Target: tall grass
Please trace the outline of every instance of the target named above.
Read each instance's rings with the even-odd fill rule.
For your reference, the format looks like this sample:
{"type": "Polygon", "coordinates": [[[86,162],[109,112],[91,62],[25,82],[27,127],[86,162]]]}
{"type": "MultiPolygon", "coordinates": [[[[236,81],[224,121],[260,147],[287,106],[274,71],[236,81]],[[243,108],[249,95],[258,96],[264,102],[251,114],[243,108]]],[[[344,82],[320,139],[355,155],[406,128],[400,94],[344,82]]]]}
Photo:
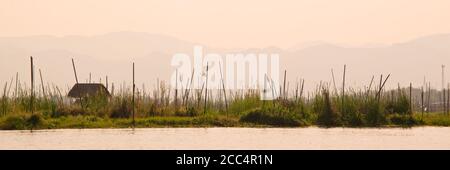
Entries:
{"type": "MultiPolygon", "coordinates": [[[[443,116],[430,117],[426,120],[414,114],[413,105],[410,101],[406,88],[386,91],[372,89],[357,90],[350,88],[346,89],[345,95],[330,91],[328,85],[321,85],[307,97],[298,96],[298,91],[270,101],[262,101],[259,90],[208,90],[208,95],[204,94],[204,90],[187,89],[179,90],[177,96],[164,82],[160,82],[155,90],[149,93],[142,89],[137,89],[137,94],[135,98],[135,108],[138,127],[153,126],[163,126],[164,122],[169,126],[187,125],[185,126],[206,125],[228,126],[251,125],[284,126],[293,127],[315,125],[326,127],[346,126],[351,127],[360,127],[432,125],[449,125],[448,118],[442,119],[443,116]],[[208,96],[207,107],[204,107],[204,96],[208,96]],[[227,93],[227,101],[225,101],[223,92],[227,93]],[[209,122],[204,124],[200,121],[209,122]]],[[[31,98],[29,89],[20,83],[13,96],[8,92],[6,84],[3,90],[3,94],[0,99],[0,129],[24,129],[31,126],[45,128],[78,127],[124,127],[132,115],[132,94],[129,88],[123,86],[118,89],[110,89],[116,93],[110,98],[100,94],[83,98],[81,104],[78,100],[65,97],[65,93],[60,91],[60,88],[47,86],[45,95],[38,92],[34,100],[34,109],[37,114],[32,116],[30,106],[31,98]],[[120,120],[118,125],[114,120],[120,120]],[[97,122],[92,125],[92,121],[97,122]]],[[[435,95],[441,95],[435,90],[435,95]]]]}

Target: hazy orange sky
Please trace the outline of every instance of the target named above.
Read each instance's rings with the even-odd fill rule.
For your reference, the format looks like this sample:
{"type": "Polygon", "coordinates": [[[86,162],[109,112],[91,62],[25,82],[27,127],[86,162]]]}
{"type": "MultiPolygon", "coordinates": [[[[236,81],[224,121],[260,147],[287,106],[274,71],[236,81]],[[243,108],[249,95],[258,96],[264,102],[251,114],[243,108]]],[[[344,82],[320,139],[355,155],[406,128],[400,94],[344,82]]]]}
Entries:
{"type": "Polygon", "coordinates": [[[135,31],[169,35],[185,40],[202,43],[217,47],[232,48],[237,47],[241,48],[275,46],[287,48],[301,42],[316,41],[325,41],[333,43],[355,44],[374,43],[392,43],[405,41],[422,36],[440,33],[450,33],[450,0],[444,0],[221,0],[94,0],[38,0],[0,0],[0,36],[54,35],[58,36],[73,35],[93,35],[119,31],[135,31]]]}

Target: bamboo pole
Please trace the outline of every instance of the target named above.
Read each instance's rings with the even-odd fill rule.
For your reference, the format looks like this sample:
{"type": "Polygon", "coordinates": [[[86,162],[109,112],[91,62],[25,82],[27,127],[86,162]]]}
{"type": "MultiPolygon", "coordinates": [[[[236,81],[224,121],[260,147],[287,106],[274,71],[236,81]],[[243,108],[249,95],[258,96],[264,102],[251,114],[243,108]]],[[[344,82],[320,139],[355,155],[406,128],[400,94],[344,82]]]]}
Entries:
{"type": "Polygon", "coordinates": [[[174,98],[175,96],[174,102],[176,110],[178,110],[178,69],[176,69],[176,76],[175,89],[175,93],[174,98]]]}
{"type": "Polygon", "coordinates": [[[268,77],[267,79],[267,74],[264,74],[264,80],[263,95],[263,107],[265,107],[265,105],[267,98],[267,94],[266,96],[267,92],[267,83],[268,79],[267,81],[268,77]]]}
{"type": "Polygon", "coordinates": [[[295,103],[299,102],[298,101],[298,96],[299,88],[299,84],[298,79],[296,83],[295,96],[295,103]]]}
{"type": "Polygon", "coordinates": [[[196,93],[197,99],[197,108],[200,109],[200,106],[202,97],[203,91],[205,87],[205,82],[204,84],[203,82],[202,87],[200,91],[197,90],[197,95],[196,93]]]}
{"type": "Polygon", "coordinates": [[[424,109],[424,88],[422,85],[421,92],[421,118],[423,121],[424,109]]]}
{"type": "Polygon", "coordinates": [[[77,75],[76,67],[75,66],[74,60],[72,57],[72,61],[73,69],[76,81],[77,85],[79,83],[77,75]]]}
{"type": "Polygon", "coordinates": [[[446,87],[442,88],[442,93],[443,101],[442,99],[443,103],[442,101],[442,106],[444,106],[444,113],[447,114],[447,107],[446,102],[447,104],[446,99],[447,101],[446,93],[447,93],[445,88],[446,87]]]}
{"type": "Polygon", "coordinates": [[[287,82],[287,87],[285,91],[285,100],[287,101],[289,97],[289,92],[290,82],[287,82]]]}
{"type": "MultiPolygon", "coordinates": [[[[32,116],[34,115],[34,96],[35,98],[34,89],[34,67],[33,58],[34,57],[30,56],[31,66],[31,93],[30,104],[30,108],[32,116]]],[[[33,131],[34,125],[34,123],[30,130],[33,131]]]]}
{"type": "Polygon", "coordinates": [[[447,114],[449,114],[450,110],[450,84],[448,84],[447,89],[447,114]]]}
{"type": "MultiPolygon", "coordinates": [[[[377,92],[377,98],[379,98],[378,94],[379,96],[379,93],[378,92],[381,92],[381,88],[383,79],[383,73],[382,75],[381,73],[380,78],[378,89],[379,88],[378,90],[380,91],[377,92]]],[[[400,88],[400,84],[398,84],[399,90],[400,88]]]]}
{"type": "Polygon", "coordinates": [[[428,113],[432,110],[431,101],[431,82],[429,82],[428,85],[428,99],[427,103],[428,107],[427,112],[428,113]]]}
{"type": "Polygon", "coordinates": [[[56,89],[59,95],[60,99],[60,103],[63,103],[63,97],[59,88],[58,87],[57,85],[56,88],[56,89]]]}
{"type": "Polygon", "coordinates": [[[207,62],[206,75],[206,84],[205,93],[205,97],[204,102],[205,100],[204,105],[204,114],[206,114],[207,105],[208,91],[208,78],[209,74],[208,76],[209,66],[207,62]]]}
{"type": "Polygon", "coordinates": [[[344,65],[343,78],[342,94],[342,102],[341,100],[342,104],[341,106],[342,108],[342,114],[344,114],[345,110],[344,104],[345,100],[345,88],[346,72],[346,65],[344,65]]]}
{"type": "Polygon", "coordinates": [[[441,103],[442,101],[442,105],[444,109],[444,113],[446,112],[445,107],[446,107],[445,104],[445,84],[444,86],[445,78],[445,65],[440,66],[442,67],[442,89],[443,93],[441,103]]]}
{"type": "Polygon", "coordinates": [[[410,114],[412,115],[413,114],[413,110],[412,95],[412,83],[410,83],[409,91],[409,95],[410,107],[410,114]]]}
{"type": "Polygon", "coordinates": [[[42,91],[43,93],[44,99],[47,99],[46,92],[45,94],[45,89],[44,85],[43,80],[41,69],[39,69],[40,78],[41,82],[42,91]]]}
{"type": "Polygon", "coordinates": [[[7,95],[8,98],[10,95],[11,88],[13,83],[14,77],[12,77],[9,84],[7,95]]]}
{"type": "Polygon", "coordinates": [[[224,81],[223,76],[222,69],[222,65],[219,60],[220,73],[221,77],[222,85],[223,92],[225,105],[226,110],[226,114],[228,118],[228,104],[226,94],[226,90],[224,81]]]}
{"type": "MultiPolygon", "coordinates": [[[[269,82],[272,90],[272,96],[275,97],[276,95],[275,89],[275,85],[273,84],[275,84],[273,80],[271,78],[269,82]]],[[[272,101],[273,106],[275,109],[275,103],[276,102],[272,101]]],[[[268,79],[269,81],[269,76],[268,79]]]]}
{"type": "Polygon", "coordinates": [[[16,72],[16,76],[15,87],[14,98],[16,99],[18,95],[18,72],[16,72]]]}
{"type": "Polygon", "coordinates": [[[132,94],[133,92],[132,97],[132,103],[133,109],[132,107],[132,112],[133,120],[132,118],[133,130],[135,127],[135,64],[133,61],[133,70],[132,72],[133,76],[132,74],[133,85],[132,94]]]}
{"type": "Polygon", "coordinates": [[[189,89],[189,83],[190,79],[188,77],[186,84],[186,86],[184,87],[182,87],[181,92],[182,93],[181,95],[182,103],[181,101],[181,106],[185,106],[186,98],[187,93],[189,89]]]}
{"type": "Polygon", "coordinates": [[[194,77],[194,73],[195,71],[193,68],[189,84],[186,89],[185,96],[183,97],[184,99],[184,103],[186,106],[186,111],[188,108],[188,104],[189,104],[188,102],[191,89],[194,77]]]}
{"type": "Polygon", "coordinates": [[[34,67],[33,58],[31,55],[30,59],[31,63],[31,94],[30,109],[33,116],[34,113],[34,105],[33,107],[34,101],[34,67]]]}
{"type": "Polygon", "coordinates": [[[305,80],[303,79],[302,78],[302,83],[300,93],[300,100],[301,106],[302,114],[304,114],[303,111],[304,103],[303,102],[303,98],[304,84],[305,80]]]}
{"type": "MultiPolygon", "coordinates": [[[[6,82],[4,87],[3,89],[2,104],[5,106],[6,104],[6,98],[8,82],[6,82]]],[[[6,115],[7,109],[6,111],[6,107],[3,107],[2,106],[1,115],[6,115]]]]}
{"type": "Polygon", "coordinates": [[[304,85],[305,81],[306,80],[302,79],[302,83],[300,93],[300,100],[302,100],[302,98],[304,90],[304,85]]]}
{"type": "MultiPolygon", "coordinates": [[[[379,102],[381,97],[381,93],[387,81],[390,77],[390,74],[387,74],[389,75],[385,78],[384,82],[381,81],[383,76],[381,74],[380,85],[379,90],[376,95],[377,97],[378,102],[379,102]]],[[[398,86],[400,90],[400,85],[398,85],[398,86]]]]}
{"type": "Polygon", "coordinates": [[[334,87],[334,90],[335,94],[338,94],[337,86],[336,85],[334,73],[333,69],[331,69],[332,79],[334,87]]]}
{"type": "MultiPolygon", "coordinates": [[[[283,92],[282,95],[283,93],[282,98],[285,99],[286,99],[286,82],[287,70],[285,70],[284,75],[283,88],[283,92]]],[[[281,94],[281,91],[280,92],[281,94]]]]}
{"type": "MultiPolygon", "coordinates": [[[[77,78],[77,73],[74,61],[73,57],[72,59],[72,63],[75,77],[76,81],[76,85],[79,85],[78,76],[77,78]]],[[[80,102],[81,109],[84,109],[81,95],[79,98],[80,102]]]]}
{"type": "Polygon", "coordinates": [[[112,82],[111,87],[111,95],[114,96],[115,94],[114,82],[113,84],[112,82]]]}
{"type": "Polygon", "coordinates": [[[370,90],[371,92],[372,85],[374,81],[375,76],[372,76],[372,78],[370,82],[369,86],[367,90],[367,98],[370,94],[370,90]]]}

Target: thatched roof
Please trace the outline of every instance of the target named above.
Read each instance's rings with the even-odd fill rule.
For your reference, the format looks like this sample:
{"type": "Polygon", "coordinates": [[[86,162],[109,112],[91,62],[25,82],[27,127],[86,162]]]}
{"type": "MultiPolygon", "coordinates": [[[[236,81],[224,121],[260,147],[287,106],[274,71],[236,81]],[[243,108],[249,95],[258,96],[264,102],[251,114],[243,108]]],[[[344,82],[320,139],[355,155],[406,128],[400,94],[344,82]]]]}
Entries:
{"type": "Polygon", "coordinates": [[[68,96],[74,98],[86,97],[90,96],[101,95],[111,96],[109,92],[106,87],[102,84],[94,83],[77,83],[79,84],[75,84],[71,90],[69,91],[68,96]]]}

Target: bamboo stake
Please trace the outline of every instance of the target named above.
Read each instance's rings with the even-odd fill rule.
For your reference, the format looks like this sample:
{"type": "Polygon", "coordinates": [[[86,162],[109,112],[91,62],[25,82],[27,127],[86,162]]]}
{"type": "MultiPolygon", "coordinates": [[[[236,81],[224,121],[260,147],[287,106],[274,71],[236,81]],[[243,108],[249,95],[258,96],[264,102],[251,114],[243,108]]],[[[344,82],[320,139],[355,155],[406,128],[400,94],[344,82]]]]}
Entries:
{"type": "Polygon", "coordinates": [[[184,95],[185,100],[184,98],[185,101],[186,109],[188,108],[188,104],[189,96],[191,89],[194,77],[194,73],[195,71],[193,68],[192,72],[189,85],[186,89],[185,96],[184,95]]]}
{"type": "Polygon", "coordinates": [[[441,101],[442,103],[442,105],[444,109],[444,113],[446,112],[445,107],[446,107],[445,104],[445,84],[444,86],[445,78],[445,65],[440,66],[442,67],[442,88],[443,94],[442,98],[443,97],[441,101]]]}
{"type": "MultiPolygon", "coordinates": [[[[286,99],[286,82],[287,70],[285,70],[284,75],[283,88],[283,92],[282,95],[283,93],[282,98],[285,99],[286,99]]],[[[281,94],[281,91],[280,92],[281,94]]]]}
{"type": "MultiPolygon", "coordinates": [[[[272,97],[275,97],[276,95],[274,81],[270,78],[269,80],[269,78],[266,74],[267,80],[270,84],[269,85],[271,88],[272,93],[272,97]]],[[[276,102],[272,101],[273,105],[273,107],[275,107],[275,103],[276,102]]]]}
{"type": "Polygon", "coordinates": [[[300,100],[302,100],[302,98],[304,90],[304,85],[305,81],[306,80],[302,79],[302,83],[300,93],[300,100]]]}
{"type": "Polygon", "coordinates": [[[429,82],[428,85],[428,99],[427,103],[428,107],[427,112],[428,113],[432,110],[431,101],[431,82],[429,82]]]}
{"type": "Polygon", "coordinates": [[[298,101],[298,96],[299,88],[299,84],[298,79],[296,83],[295,96],[295,103],[299,102],[298,101]]]}
{"type": "MultiPolygon", "coordinates": [[[[76,85],[80,84],[79,83],[77,75],[76,67],[75,66],[74,60],[72,57],[72,63],[75,77],[76,81],[76,85]]],[[[82,99],[81,95],[79,99],[81,108],[84,109],[82,99]]]]}
{"type": "Polygon", "coordinates": [[[133,75],[132,80],[133,78],[133,87],[132,92],[133,90],[132,99],[132,107],[133,105],[132,111],[133,121],[132,119],[133,127],[134,130],[135,126],[135,64],[133,61],[133,72],[132,70],[133,75]]]}
{"type": "Polygon", "coordinates": [[[188,77],[185,88],[184,85],[181,90],[181,100],[182,98],[181,106],[185,106],[186,98],[186,96],[189,90],[189,83],[190,79],[188,77]]]}
{"type": "Polygon", "coordinates": [[[18,72],[16,72],[16,76],[15,87],[14,98],[16,99],[18,95],[18,72]]]}
{"type": "Polygon", "coordinates": [[[207,62],[206,75],[206,84],[205,93],[205,97],[204,102],[205,100],[204,105],[204,114],[206,114],[207,105],[208,91],[208,76],[209,66],[207,62]]]}
{"type": "Polygon", "coordinates": [[[342,94],[342,102],[341,100],[342,104],[341,106],[342,108],[342,115],[345,111],[344,103],[345,101],[345,88],[346,72],[346,65],[344,65],[343,77],[343,81],[342,94]]]}
{"type": "Polygon", "coordinates": [[[422,85],[421,92],[421,118],[423,121],[424,109],[424,89],[422,85]]]}
{"type": "Polygon", "coordinates": [[[8,90],[6,94],[8,94],[5,96],[9,97],[10,95],[11,88],[13,83],[14,77],[12,77],[9,84],[8,90]]]}
{"type": "Polygon", "coordinates": [[[339,93],[338,92],[335,80],[334,72],[333,69],[331,69],[332,79],[334,87],[335,94],[339,93]]]}
{"type": "Polygon", "coordinates": [[[115,94],[114,82],[113,84],[112,82],[111,87],[111,95],[114,96],[115,94]]]}
{"type": "Polygon", "coordinates": [[[43,93],[44,99],[47,99],[46,92],[45,94],[45,89],[44,85],[43,80],[41,69],[39,69],[40,78],[41,82],[42,91],[43,93]]]}
{"type": "Polygon", "coordinates": [[[367,91],[367,96],[371,95],[370,94],[370,90],[371,92],[372,85],[374,81],[374,77],[375,78],[373,75],[367,91]]]}
{"type": "Polygon", "coordinates": [[[226,90],[224,81],[222,71],[222,65],[219,60],[220,73],[221,77],[222,85],[223,92],[225,105],[226,109],[226,114],[228,118],[228,104],[226,94],[226,90]]]}
{"type": "Polygon", "coordinates": [[[72,63],[75,77],[77,85],[79,83],[78,79],[75,65],[74,60],[72,57],[72,63]]]}
{"type": "Polygon", "coordinates": [[[175,93],[174,98],[175,96],[174,102],[176,110],[178,110],[178,69],[176,69],[176,78],[175,89],[175,93]]]}
{"type": "MultiPolygon", "coordinates": [[[[380,84],[379,91],[377,93],[377,97],[378,103],[381,97],[381,93],[387,81],[390,77],[390,73],[385,79],[383,83],[381,83],[382,78],[381,80],[380,78],[380,84]]],[[[381,78],[383,77],[381,74],[381,78]]],[[[399,88],[400,90],[400,86],[399,84],[399,88]]]]}
{"type": "Polygon", "coordinates": [[[33,101],[34,103],[34,67],[33,58],[31,55],[30,59],[31,63],[31,96],[30,109],[32,113],[33,116],[34,113],[34,108],[33,103],[34,105],[33,101]]]}
{"type": "MultiPolygon", "coordinates": [[[[3,89],[2,104],[5,106],[6,104],[6,98],[8,82],[6,82],[4,87],[3,89]]],[[[2,106],[2,110],[1,114],[2,113],[1,115],[6,115],[7,109],[6,111],[6,107],[3,107],[2,106]]]]}
{"type": "Polygon", "coordinates": [[[59,88],[58,87],[57,85],[56,88],[56,89],[58,93],[60,98],[60,102],[63,103],[63,97],[59,88]]]}
{"type": "Polygon", "coordinates": [[[289,97],[289,92],[290,82],[287,82],[287,87],[285,93],[285,100],[287,101],[289,97]]]}
{"type": "MultiPolygon", "coordinates": [[[[383,75],[381,73],[380,77],[379,86],[378,85],[379,91],[377,92],[381,92],[381,88],[383,79],[383,75]]],[[[380,96],[378,96],[380,93],[377,93],[377,95],[378,98],[380,98],[380,96]]],[[[400,84],[398,84],[399,90],[400,88],[400,84]]]]}
{"type": "Polygon", "coordinates": [[[446,102],[447,104],[446,99],[447,101],[446,94],[447,93],[445,88],[446,87],[442,88],[442,91],[443,95],[442,93],[443,98],[442,102],[443,100],[442,104],[444,107],[444,113],[447,114],[447,107],[446,102]]]}
{"type": "MultiPolygon", "coordinates": [[[[30,101],[31,99],[30,104],[31,114],[34,115],[34,94],[35,96],[34,91],[34,67],[33,58],[34,57],[30,56],[31,66],[31,96],[30,101]]],[[[35,125],[31,126],[31,131],[33,131],[34,126],[35,125]]]]}
{"type": "Polygon", "coordinates": [[[202,87],[200,91],[197,90],[197,108],[201,109],[200,108],[200,105],[202,97],[203,91],[205,87],[205,82],[204,84],[203,82],[202,87]]]}
{"type": "Polygon", "coordinates": [[[409,91],[409,95],[410,107],[410,114],[412,115],[413,114],[413,110],[412,95],[412,83],[410,83],[409,91]]]}
{"type": "Polygon", "coordinates": [[[450,84],[448,84],[447,91],[447,114],[449,114],[450,110],[450,84]]]}
{"type": "Polygon", "coordinates": [[[263,95],[263,106],[264,108],[267,98],[267,94],[266,96],[267,92],[267,74],[264,74],[264,80],[263,95]]]}

